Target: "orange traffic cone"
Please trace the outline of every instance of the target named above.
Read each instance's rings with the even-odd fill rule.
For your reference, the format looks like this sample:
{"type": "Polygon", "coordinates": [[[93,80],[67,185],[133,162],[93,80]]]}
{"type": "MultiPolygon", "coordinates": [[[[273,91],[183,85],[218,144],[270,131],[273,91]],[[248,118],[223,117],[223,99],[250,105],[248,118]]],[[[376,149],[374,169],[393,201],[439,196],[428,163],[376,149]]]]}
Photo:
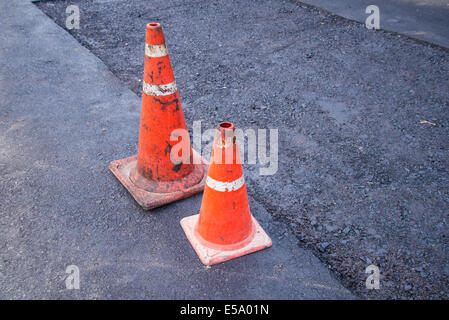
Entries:
{"type": "Polygon", "coordinates": [[[227,122],[220,124],[215,137],[205,189],[199,214],[181,219],[181,225],[189,240],[204,265],[212,265],[272,246],[272,241],[264,231],[250,212],[247,194],[240,157],[234,134],[234,124],[227,122]]]}
{"type": "Polygon", "coordinates": [[[113,173],[128,190],[138,203],[145,209],[151,209],[192,195],[204,190],[207,166],[207,162],[191,148],[190,142],[175,80],[162,29],[159,23],[149,23],[146,28],[146,36],[143,91],[139,138],[138,155],[124,159],[111,162],[110,168],[113,173]],[[183,144],[184,148],[178,151],[173,155],[172,148],[177,144],[183,144]]]}

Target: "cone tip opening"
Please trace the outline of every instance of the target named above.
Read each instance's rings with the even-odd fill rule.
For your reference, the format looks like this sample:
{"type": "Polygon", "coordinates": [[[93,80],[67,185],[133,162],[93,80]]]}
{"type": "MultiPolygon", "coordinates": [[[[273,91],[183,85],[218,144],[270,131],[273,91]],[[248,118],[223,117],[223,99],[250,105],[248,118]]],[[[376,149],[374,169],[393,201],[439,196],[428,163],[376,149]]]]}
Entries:
{"type": "MultiPolygon", "coordinates": [[[[223,139],[226,139],[231,137],[234,136],[234,132],[235,128],[234,124],[230,122],[221,122],[218,127],[218,131],[223,139]]],[[[224,141],[223,143],[225,143],[224,141]]]]}
{"type": "Polygon", "coordinates": [[[165,43],[165,40],[162,29],[161,24],[156,22],[151,22],[146,25],[146,43],[152,45],[160,45],[165,43]]]}
{"type": "Polygon", "coordinates": [[[152,22],[151,22],[147,24],[147,28],[150,29],[155,29],[160,27],[160,23],[152,22]]]}
{"type": "Polygon", "coordinates": [[[224,129],[233,130],[235,129],[234,124],[230,122],[221,122],[219,125],[220,129],[224,129]]]}

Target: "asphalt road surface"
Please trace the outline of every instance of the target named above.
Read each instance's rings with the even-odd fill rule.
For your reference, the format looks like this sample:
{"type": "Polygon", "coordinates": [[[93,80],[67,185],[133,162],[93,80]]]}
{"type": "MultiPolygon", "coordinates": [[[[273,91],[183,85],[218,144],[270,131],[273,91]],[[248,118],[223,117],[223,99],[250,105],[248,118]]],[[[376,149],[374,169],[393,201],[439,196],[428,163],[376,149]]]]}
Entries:
{"type": "MultiPolygon", "coordinates": [[[[153,20],[163,24],[188,127],[192,129],[193,121],[202,120],[203,129],[213,128],[221,120],[233,121],[240,128],[279,129],[279,171],[271,176],[259,176],[259,165],[245,164],[245,174],[251,197],[278,224],[273,231],[286,225],[300,241],[297,254],[306,254],[310,248],[353,294],[368,298],[449,298],[448,236],[449,172],[448,154],[449,53],[446,49],[414,40],[392,32],[368,30],[363,23],[348,20],[296,2],[268,0],[262,1],[113,1],[42,1],[38,6],[64,28],[67,15],[64,11],[69,4],[78,4],[81,14],[80,29],[69,31],[79,42],[103,61],[122,82],[137,94],[141,91],[145,24],[153,20]],[[365,289],[365,268],[372,263],[379,266],[381,274],[380,290],[365,289]]],[[[140,223],[144,219],[121,186],[105,175],[104,162],[134,153],[139,103],[131,99],[115,109],[101,99],[93,119],[81,117],[76,122],[91,127],[90,134],[80,129],[80,140],[61,140],[58,151],[67,150],[65,156],[56,153],[55,163],[68,161],[69,146],[79,146],[69,151],[80,163],[67,162],[62,178],[64,195],[74,191],[76,196],[52,202],[66,216],[56,215],[55,219],[72,227],[84,222],[88,233],[99,233],[95,238],[85,233],[84,248],[92,246],[102,253],[106,248],[109,227],[121,241],[127,232],[99,221],[116,217],[106,194],[118,197],[120,210],[133,211],[133,215],[140,223]],[[101,213],[90,217],[91,209],[76,210],[79,203],[98,203],[101,213]],[[99,170],[80,177],[75,165],[99,170]],[[87,176],[92,179],[91,190],[86,187],[87,176]],[[124,104],[133,112],[132,117],[123,109],[124,104]]],[[[160,213],[146,218],[164,228],[166,216],[184,210],[185,202],[161,209],[160,213]]],[[[289,264],[284,280],[305,279],[313,274],[302,271],[299,257],[289,264]],[[308,275],[299,278],[289,272],[308,275]]],[[[72,116],[58,113],[58,126],[73,124],[69,127],[76,131],[72,116]]],[[[50,157],[58,140],[53,136],[46,149],[36,142],[45,157],[50,157]]],[[[131,234],[150,227],[150,221],[129,229],[131,234]]],[[[28,183],[34,190],[42,186],[38,176],[28,183]]],[[[108,262],[117,258],[118,247],[112,245],[108,262]]],[[[74,92],[68,89],[64,96],[74,99],[74,92]]],[[[125,241],[121,250],[128,252],[129,243],[125,241]]],[[[134,239],[139,254],[142,243],[134,239]]],[[[48,69],[55,65],[49,59],[48,69]]],[[[257,290],[253,297],[263,295],[257,290]]],[[[73,68],[74,75],[82,71],[73,68]]]]}
{"type": "Polygon", "coordinates": [[[0,1],[0,88],[0,299],[276,299],[351,299],[356,297],[343,286],[323,263],[309,251],[298,247],[296,238],[281,222],[276,222],[259,202],[250,197],[251,211],[273,240],[274,247],[208,268],[202,265],[179,225],[181,218],[199,213],[201,194],[149,212],[141,209],[108,168],[109,162],[135,154],[137,150],[137,136],[140,111],[140,99],[116,78],[99,59],[27,0],[16,1],[0,1]],[[79,289],[67,290],[65,280],[74,264],[78,268],[80,277],[79,289]]]}
{"type": "Polygon", "coordinates": [[[449,0],[346,0],[304,0],[303,2],[329,11],[344,17],[364,23],[369,15],[365,10],[370,5],[375,5],[379,8],[380,16],[380,28],[404,34],[418,39],[449,48],[449,0]]]}

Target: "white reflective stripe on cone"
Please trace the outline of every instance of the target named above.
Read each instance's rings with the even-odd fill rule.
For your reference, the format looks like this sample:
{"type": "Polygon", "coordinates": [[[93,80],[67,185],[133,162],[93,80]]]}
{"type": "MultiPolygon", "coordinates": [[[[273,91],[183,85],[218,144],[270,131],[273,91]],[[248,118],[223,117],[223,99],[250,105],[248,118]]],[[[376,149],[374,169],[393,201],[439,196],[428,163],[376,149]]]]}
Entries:
{"type": "Polygon", "coordinates": [[[163,85],[152,85],[145,82],[143,82],[143,92],[147,94],[147,95],[156,96],[163,96],[172,94],[176,92],[177,90],[176,82],[175,81],[171,82],[171,83],[163,85]]]}
{"type": "Polygon", "coordinates": [[[220,192],[224,192],[235,191],[241,188],[244,184],[245,183],[243,175],[241,177],[231,182],[223,182],[215,180],[208,176],[206,179],[206,182],[207,186],[215,190],[220,192]]]}
{"type": "Polygon", "coordinates": [[[168,55],[168,51],[166,46],[165,44],[157,45],[147,44],[146,42],[145,47],[145,53],[148,57],[152,57],[154,58],[166,56],[168,55]]]}

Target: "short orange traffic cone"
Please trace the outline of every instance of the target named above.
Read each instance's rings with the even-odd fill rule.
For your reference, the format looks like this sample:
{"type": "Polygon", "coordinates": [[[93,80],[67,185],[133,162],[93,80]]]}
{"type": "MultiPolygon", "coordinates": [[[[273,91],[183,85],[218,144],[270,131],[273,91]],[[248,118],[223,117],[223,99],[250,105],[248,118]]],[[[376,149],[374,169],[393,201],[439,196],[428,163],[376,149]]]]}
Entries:
{"type": "Polygon", "coordinates": [[[208,174],[201,207],[199,214],[181,219],[181,225],[189,240],[204,265],[212,265],[272,246],[272,241],[264,231],[250,212],[247,194],[240,157],[234,134],[234,124],[227,122],[220,124],[215,137],[208,174]]]}
{"type": "Polygon", "coordinates": [[[141,116],[139,138],[138,155],[124,159],[111,162],[110,168],[113,173],[128,190],[138,203],[145,209],[151,209],[190,196],[203,190],[205,183],[207,165],[205,160],[191,148],[189,136],[187,130],[178,92],[162,29],[159,23],[149,23],[146,28],[145,58],[141,116]],[[179,143],[184,144],[185,148],[179,151],[173,157],[172,148],[179,143]],[[180,131],[186,133],[178,135],[173,134],[180,131]]]}

